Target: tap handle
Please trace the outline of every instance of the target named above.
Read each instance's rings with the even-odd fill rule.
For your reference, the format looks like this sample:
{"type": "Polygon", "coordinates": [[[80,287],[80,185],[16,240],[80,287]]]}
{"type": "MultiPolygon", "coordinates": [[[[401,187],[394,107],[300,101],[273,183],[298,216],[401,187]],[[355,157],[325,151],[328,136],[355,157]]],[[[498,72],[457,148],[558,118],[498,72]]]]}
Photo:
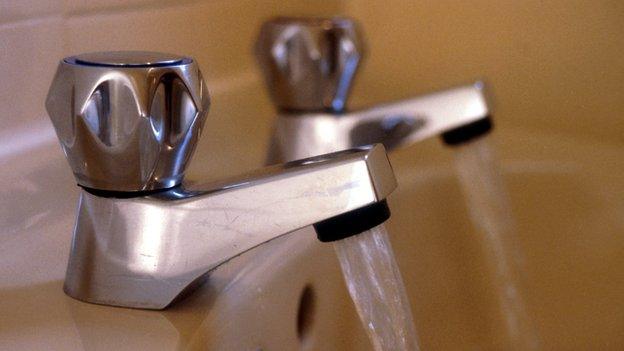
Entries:
{"type": "Polygon", "coordinates": [[[267,21],[262,25],[255,49],[256,55],[263,72],[267,86],[277,107],[284,110],[301,111],[343,111],[352,81],[364,51],[364,45],[357,23],[348,18],[335,17],[331,18],[292,18],[280,17],[267,21]]]}
{"type": "Polygon", "coordinates": [[[79,185],[98,191],[125,192],[150,191],[165,189],[178,185],[182,180],[184,172],[197,143],[209,106],[209,94],[197,64],[192,58],[168,54],[149,52],[98,52],[69,57],[61,60],[47,97],[46,107],[63,149],[79,185]]]}

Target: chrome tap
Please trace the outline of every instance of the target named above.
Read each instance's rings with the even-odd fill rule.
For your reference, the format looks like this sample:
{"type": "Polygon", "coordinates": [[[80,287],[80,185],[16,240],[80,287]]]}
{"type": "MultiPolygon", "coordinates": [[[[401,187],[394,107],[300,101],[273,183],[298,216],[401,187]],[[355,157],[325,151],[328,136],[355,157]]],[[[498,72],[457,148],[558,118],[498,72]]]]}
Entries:
{"type": "Polygon", "coordinates": [[[362,36],[356,22],[347,18],[293,18],[279,17],[266,22],[262,26],[255,47],[256,56],[264,74],[266,84],[279,113],[275,126],[268,163],[290,160],[367,144],[382,143],[389,149],[413,143],[434,136],[441,136],[448,145],[456,145],[485,134],[491,129],[490,108],[486,99],[482,82],[457,87],[443,91],[354,111],[347,111],[346,102],[350,87],[364,52],[362,36]]]}
{"type": "Polygon", "coordinates": [[[270,167],[233,179],[205,185],[184,184],[183,177],[201,131],[209,106],[208,92],[197,65],[193,58],[150,52],[110,52],[85,54],[62,59],[47,98],[46,107],[81,191],[64,288],[67,294],[77,299],[100,304],[151,309],[163,309],[183,293],[200,283],[211,270],[230,259],[267,241],[306,226],[316,224],[318,234],[331,235],[332,221],[377,208],[386,208],[384,199],[397,185],[383,146],[360,148],[270,167]]]}

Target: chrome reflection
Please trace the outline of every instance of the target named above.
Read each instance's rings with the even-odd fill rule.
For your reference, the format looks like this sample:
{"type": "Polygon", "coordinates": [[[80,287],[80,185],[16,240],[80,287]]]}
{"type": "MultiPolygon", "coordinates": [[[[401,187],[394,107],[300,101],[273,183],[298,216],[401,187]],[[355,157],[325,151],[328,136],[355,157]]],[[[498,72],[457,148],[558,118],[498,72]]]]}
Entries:
{"type": "Polygon", "coordinates": [[[396,181],[382,144],[265,168],[236,178],[204,185],[185,185],[149,196],[122,199],[101,197],[82,191],[77,220],[64,290],[75,298],[95,303],[140,308],[161,309],[167,306],[185,289],[212,269],[232,258],[269,240],[325,219],[368,205],[386,198],[396,188],[396,181]]]}

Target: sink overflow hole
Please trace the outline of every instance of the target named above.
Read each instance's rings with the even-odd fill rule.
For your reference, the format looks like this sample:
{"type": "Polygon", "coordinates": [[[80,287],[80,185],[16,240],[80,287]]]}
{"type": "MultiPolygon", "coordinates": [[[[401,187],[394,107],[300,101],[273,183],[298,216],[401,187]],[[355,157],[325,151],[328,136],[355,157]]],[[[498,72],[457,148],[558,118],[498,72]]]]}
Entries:
{"type": "Polygon", "coordinates": [[[313,290],[310,285],[306,285],[302,291],[300,296],[297,317],[297,334],[300,341],[302,343],[306,341],[311,333],[312,327],[314,322],[315,308],[315,295],[313,290]]]}

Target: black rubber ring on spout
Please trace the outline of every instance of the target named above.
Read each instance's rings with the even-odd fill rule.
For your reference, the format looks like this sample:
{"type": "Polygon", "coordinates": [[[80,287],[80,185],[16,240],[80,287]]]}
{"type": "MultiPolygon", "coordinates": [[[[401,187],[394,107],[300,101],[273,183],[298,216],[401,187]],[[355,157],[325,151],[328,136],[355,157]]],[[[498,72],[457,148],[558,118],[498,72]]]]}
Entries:
{"type": "Polygon", "coordinates": [[[314,228],[317,234],[317,238],[322,242],[332,242],[356,235],[373,228],[383,223],[390,218],[391,213],[385,199],[376,203],[357,209],[345,213],[314,224],[314,228]]]}
{"type": "Polygon", "coordinates": [[[170,191],[176,188],[180,186],[178,185],[172,187],[161,189],[142,191],[128,191],[130,192],[123,191],[119,191],[103,190],[86,187],[79,184],[77,185],[81,187],[86,191],[91,194],[99,197],[112,198],[125,199],[143,197],[150,196],[170,191]]]}
{"type": "Polygon", "coordinates": [[[491,117],[487,116],[483,118],[443,133],[442,136],[444,143],[450,146],[454,146],[462,144],[477,138],[490,132],[493,127],[491,117]]]}

